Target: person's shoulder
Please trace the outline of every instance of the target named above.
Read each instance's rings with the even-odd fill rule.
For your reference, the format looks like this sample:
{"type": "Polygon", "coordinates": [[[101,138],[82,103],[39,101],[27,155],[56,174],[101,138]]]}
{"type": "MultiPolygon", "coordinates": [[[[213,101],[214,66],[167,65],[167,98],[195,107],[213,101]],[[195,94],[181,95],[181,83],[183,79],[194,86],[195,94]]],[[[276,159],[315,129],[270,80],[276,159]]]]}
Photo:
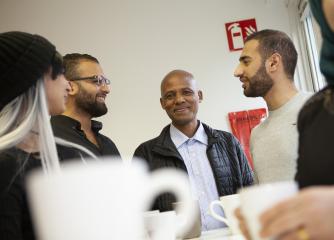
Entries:
{"type": "Polygon", "coordinates": [[[213,129],[213,131],[217,133],[220,137],[227,138],[232,138],[235,136],[231,133],[223,130],[215,129],[213,129]]]}
{"type": "Polygon", "coordinates": [[[149,157],[151,154],[152,149],[154,149],[157,144],[159,140],[159,136],[154,138],[153,138],[143,142],[139,144],[136,148],[134,152],[134,157],[139,157],[145,159],[149,158],[149,157]]]}
{"type": "Polygon", "coordinates": [[[262,132],[262,130],[264,127],[265,123],[264,123],[266,119],[265,119],[251,129],[250,135],[252,136],[252,135],[254,136],[261,132],[262,132]]]}
{"type": "Polygon", "coordinates": [[[313,112],[321,109],[323,105],[326,95],[333,94],[333,89],[329,87],[327,87],[323,89],[309,97],[305,102],[300,112],[300,116],[302,114],[308,114],[309,112],[313,112]]]}
{"type": "Polygon", "coordinates": [[[18,155],[17,151],[13,148],[9,148],[11,149],[2,150],[0,153],[0,175],[1,175],[8,171],[8,172],[12,172],[17,170],[19,166],[19,162],[18,155]]]}
{"type": "Polygon", "coordinates": [[[166,125],[161,131],[159,135],[155,137],[145,141],[140,144],[139,144],[138,148],[141,147],[145,147],[150,146],[150,147],[158,143],[159,142],[164,142],[165,139],[169,137],[170,139],[169,128],[170,130],[170,125],[166,125]]]}
{"type": "Polygon", "coordinates": [[[313,105],[322,104],[327,94],[328,95],[333,94],[333,88],[328,86],[324,88],[318,92],[314,93],[315,94],[310,93],[309,97],[308,97],[306,102],[305,103],[304,107],[306,107],[310,105],[313,105]]]}
{"type": "Polygon", "coordinates": [[[312,92],[304,91],[300,91],[298,92],[300,97],[306,99],[308,99],[314,95],[314,93],[312,92]]]}
{"type": "Polygon", "coordinates": [[[154,146],[158,141],[160,137],[161,136],[156,136],[158,137],[155,137],[151,139],[145,141],[139,144],[139,147],[138,145],[137,149],[141,148],[150,147],[154,146]]]}
{"type": "Polygon", "coordinates": [[[120,153],[114,141],[110,138],[105,135],[104,135],[100,133],[98,133],[98,136],[103,145],[103,148],[106,149],[108,148],[108,152],[109,152],[113,155],[121,156],[120,155],[120,153]]]}
{"type": "Polygon", "coordinates": [[[80,126],[80,123],[77,121],[76,120],[64,115],[55,115],[57,116],[52,116],[50,120],[53,132],[58,137],[66,138],[71,135],[73,134],[74,130],[77,126],[80,126]]]}
{"type": "Polygon", "coordinates": [[[226,139],[233,139],[234,137],[235,136],[231,133],[223,130],[213,128],[208,125],[204,123],[202,123],[204,128],[205,130],[206,128],[206,132],[209,132],[212,136],[221,138],[226,139]]]}
{"type": "Polygon", "coordinates": [[[320,112],[326,109],[325,108],[326,102],[329,103],[333,101],[334,97],[334,87],[328,86],[316,93],[306,101],[306,102],[300,111],[298,119],[299,119],[299,124],[303,121],[310,121],[317,116],[319,112],[320,112]]]}
{"type": "Polygon", "coordinates": [[[107,142],[109,142],[113,144],[115,144],[113,140],[109,137],[99,132],[98,135],[100,138],[107,142]]]}
{"type": "Polygon", "coordinates": [[[12,148],[11,148],[0,151],[0,161],[4,160],[8,160],[15,159],[17,158],[19,154],[19,150],[14,147],[12,148]]]}
{"type": "Polygon", "coordinates": [[[298,94],[298,102],[302,103],[300,104],[304,104],[310,99],[311,99],[314,94],[315,93],[309,92],[300,91],[298,94]]]}

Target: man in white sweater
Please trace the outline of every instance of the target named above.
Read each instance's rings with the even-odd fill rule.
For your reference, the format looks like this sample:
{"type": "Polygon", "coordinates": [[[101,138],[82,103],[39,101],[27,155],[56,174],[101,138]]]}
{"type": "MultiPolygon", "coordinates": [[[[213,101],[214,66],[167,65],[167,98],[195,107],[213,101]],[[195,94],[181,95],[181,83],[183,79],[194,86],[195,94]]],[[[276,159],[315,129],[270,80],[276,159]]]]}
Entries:
{"type": "Polygon", "coordinates": [[[254,165],[255,180],[259,183],[264,183],[294,179],[296,171],[296,166],[298,142],[298,135],[296,123],[299,111],[305,102],[312,95],[309,93],[298,92],[294,83],[293,78],[297,61],[297,53],[292,41],[285,33],[274,30],[262,30],[251,35],[246,39],[244,48],[239,59],[239,64],[235,70],[234,75],[240,79],[244,91],[244,95],[248,97],[261,97],[265,100],[270,116],[251,131],[250,148],[254,165]]]}

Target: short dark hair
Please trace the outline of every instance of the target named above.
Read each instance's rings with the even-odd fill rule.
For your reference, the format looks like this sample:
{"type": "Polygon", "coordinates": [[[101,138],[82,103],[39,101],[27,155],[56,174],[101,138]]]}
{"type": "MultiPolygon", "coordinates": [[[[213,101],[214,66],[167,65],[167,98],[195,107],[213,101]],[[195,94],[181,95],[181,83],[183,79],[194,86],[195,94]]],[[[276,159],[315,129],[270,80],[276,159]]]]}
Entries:
{"type": "Polygon", "coordinates": [[[292,41],[286,33],[276,30],[269,29],[265,29],[252,34],[246,38],[245,43],[251,40],[257,40],[259,43],[259,51],[263,59],[266,59],[272,55],[272,54],[277,53],[281,55],[283,64],[284,70],[286,74],[289,79],[293,80],[293,78],[297,62],[298,55],[294,45],[292,41]]]}
{"type": "Polygon", "coordinates": [[[64,74],[66,78],[66,79],[70,80],[78,77],[77,68],[81,61],[91,61],[96,63],[99,64],[99,61],[94,57],[88,54],[72,53],[70,54],[66,54],[63,58],[64,74]]]}

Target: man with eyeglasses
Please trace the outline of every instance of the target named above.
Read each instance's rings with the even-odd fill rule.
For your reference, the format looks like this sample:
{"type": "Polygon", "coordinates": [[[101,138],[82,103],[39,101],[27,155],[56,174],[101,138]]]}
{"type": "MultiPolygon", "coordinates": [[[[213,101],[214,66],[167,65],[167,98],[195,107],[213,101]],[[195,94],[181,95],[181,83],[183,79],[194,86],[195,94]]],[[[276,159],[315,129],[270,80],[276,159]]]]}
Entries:
{"type": "MultiPolygon", "coordinates": [[[[113,141],[99,132],[102,128],[102,123],[91,119],[105,115],[108,111],[105,100],[110,91],[110,81],[105,77],[102,69],[97,59],[89,54],[72,53],[64,56],[65,77],[69,82],[71,89],[68,96],[65,112],[61,115],[55,116],[51,118],[52,125],[55,136],[62,138],[62,139],[76,143],[84,147],[97,156],[104,156],[109,155],[120,156],[119,152],[113,141]]],[[[62,146],[58,151],[61,159],[73,158],[71,150],[62,146]]]]}

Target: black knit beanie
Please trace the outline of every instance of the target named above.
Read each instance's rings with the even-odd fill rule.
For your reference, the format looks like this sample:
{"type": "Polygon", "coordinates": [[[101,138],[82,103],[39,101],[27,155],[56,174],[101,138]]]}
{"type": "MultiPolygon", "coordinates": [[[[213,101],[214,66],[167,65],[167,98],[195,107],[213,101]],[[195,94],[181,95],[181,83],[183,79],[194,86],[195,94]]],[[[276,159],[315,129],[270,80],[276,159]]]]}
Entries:
{"type": "Polygon", "coordinates": [[[29,33],[13,31],[13,32],[0,33],[0,110],[11,101],[23,93],[36,83],[38,79],[46,73],[52,62],[56,52],[55,46],[42,36],[29,34],[29,33]]]}

